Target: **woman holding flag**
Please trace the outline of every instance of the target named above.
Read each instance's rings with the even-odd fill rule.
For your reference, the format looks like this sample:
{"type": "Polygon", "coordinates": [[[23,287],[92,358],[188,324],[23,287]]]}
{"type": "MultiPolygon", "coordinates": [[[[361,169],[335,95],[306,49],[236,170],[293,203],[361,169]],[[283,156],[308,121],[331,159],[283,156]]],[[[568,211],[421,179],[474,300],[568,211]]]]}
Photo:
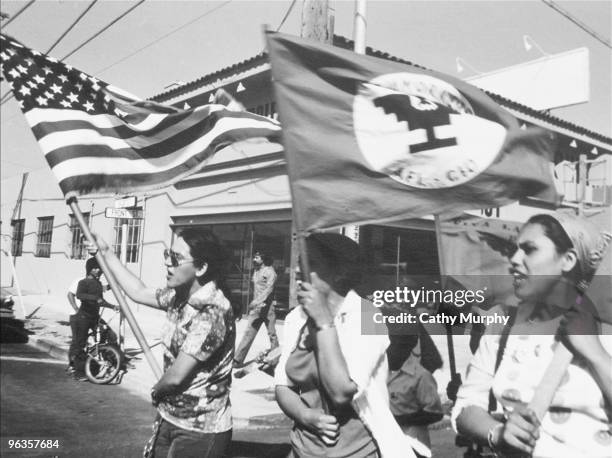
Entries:
{"type": "Polygon", "coordinates": [[[298,296],[300,305],[285,318],[282,352],[275,374],[276,398],[281,408],[296,424],[291,433],[292,457],[411,457],[412,447],[426,456],[431,456],[427,447],[403,434],[390,411],[386,382],[388,371],[386,352],[389,340],[387,335],[362,335],[361,314],[373,306],[362,299],[354,290],[360,283],[359,247],[353,240],[336,233],[315,233],[306,238],[306,248],[311,271],[310,282],[302,282],[298,296]]]}
{"type": "Polygon", "coordinates": [[[232,423],[229,394],[235,338],[234,315],[224,277],[225,253],[213,234],[193,229],[183,230],[170,249],[164,250],[167,284],[164,288],[149,288],[123,265],[104,240],[96,236],[98,247],[125,293],[135,302],[164,310],[168,313],[162,341],[164,348],[164,374],[151,391],[151,401],[158,410],[153,436],[145,448],[145,456],[158,458],[211,457],[223,457],[231,441],[232,423]]]}
{"type": "Polygon", "coordinates": [[[451,417],[456,431],[480,444],[487,444],[493,451],[514,456],[523,453],[541,457],[588,457],[611,456],[612,438],[609,430],[612,395],[612,344],[610,336],[600,336],[594,309],[587,310],[581,296],[592,277],[606,249],[607,241],[587,221],[572,214],[558,212],[551,215],[537,215],[528,220],[518,236],[516,253],[512,257],[510,271],[514,278],[515,295],[522,301],[512,312],[510,321],[502,332],[487,330],[467,370],[466,380],[460,389],[451,417]],[[553,356],[555,340],[560,338],[574,354],[574,359],[566,372],[547,413],[540,419],[528,406],[553,356]]]}

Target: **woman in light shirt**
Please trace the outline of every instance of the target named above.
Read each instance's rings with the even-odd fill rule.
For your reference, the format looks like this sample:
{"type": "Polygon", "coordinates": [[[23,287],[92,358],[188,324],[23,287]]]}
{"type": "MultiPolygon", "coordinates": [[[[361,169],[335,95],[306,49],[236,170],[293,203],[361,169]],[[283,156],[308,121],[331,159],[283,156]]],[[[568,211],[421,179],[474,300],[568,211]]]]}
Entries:
{"type": "Polygon", "coordinates": [[[523,227],[517,240],[517,251],[511,259],[511,272],[514,277],[515,294],[522,301],[514,311],[513,324],[501,332],[487,331],[467,370],[466,379],[459,392],[452,416],[453,425],[459,433],[481,444],[488,444],[494,452],[510,455],[525,453],[540,457],[598,457],[612,455],[612,437],[609,430],[610,402],[612,398],[612,347],[609,336],[599,336],[594,316],[577,307],[568,314],[568,308],[575,303],[576,287],[583,287],[590,280],[606,248],[606,242],[588,222],[571,214],[534,215],[523,227]],[[563,341],[572,349],[575,357],[555,395],[549,410],[541,421],[527,406],[552,358],[560,324],[563,341]],[[489,412],[492,403],[501,406],[500,416],[489,412]],[[571,331],[582,326],[581,335],[571,331]]]}

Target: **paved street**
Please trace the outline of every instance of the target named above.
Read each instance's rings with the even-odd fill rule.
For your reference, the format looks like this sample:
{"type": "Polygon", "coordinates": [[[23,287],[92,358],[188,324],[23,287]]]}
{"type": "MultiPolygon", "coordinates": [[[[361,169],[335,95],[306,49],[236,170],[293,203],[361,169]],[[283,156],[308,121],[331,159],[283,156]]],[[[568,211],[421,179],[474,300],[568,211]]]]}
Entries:
{"type": "MultiPolygon", "coordinates": [[[[138,396],[118,385],[96,385],[86,382],[76,382],[65,374],[65,362],[49,358],[46,354],[26,345],[16,344],[3,344],[0,348],[2,369],[0,378],[1,396],[1,456],[72,457],[140,457],[143,445],[149,436],[151,422],[155,410],[138,396]],[[50,451],[17,451],[8,449],[8,440],[17,438],[58,440],[61,448],[50,451]]],[[[288,450],[286,442],[288,429],[278,429],[273,431],[235,431],[231,457],[285,456],[288,450]]]]}
{"type": "MultiPolygon", "coordinates": [[[[155,411],[139,396],[119,385],[96,385],[86,382],[77,382],[65,375],[65,362],[54,359],[30,346],[21,344],[1,344],[0,349],[2,370],[0,375],[1,407],[1,456],[30,457],[136,457],[140,456],[143,445],[149,436],[151,422],[155,411]],[[49,451],[16,451],[8,448],[8,439],[51,439],[59,441],[60,448],[49,451]]],[[[268,458],[285,457],[289,450],[288,444],[289,424],[285,423],[280,428],[260,430],[235,430],[230,456],[238,458],[264,457],[268,458]]],[[[447,457],[459,456],[453,445],[454,434],[447,428],[432,432],[434,456],[447,457]]]]}

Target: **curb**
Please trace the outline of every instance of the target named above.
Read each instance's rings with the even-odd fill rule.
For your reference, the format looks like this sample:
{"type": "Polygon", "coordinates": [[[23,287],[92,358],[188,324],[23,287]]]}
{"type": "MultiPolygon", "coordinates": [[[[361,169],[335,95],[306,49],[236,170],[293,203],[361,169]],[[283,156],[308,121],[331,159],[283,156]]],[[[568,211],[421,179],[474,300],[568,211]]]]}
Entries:
{"type": "MultiPolygon", "coordinates": [[[[270,415],[266,416],[247,418],[233,418],[233,428],[236,430],[266,430],[277,429],[279,424],[283,422],[283,420],[287,421],[287,417],[283,415],[270,415]]],[[[65,347],[61,346],[50,340],[30,334],[24,333],[28,338],[26,345],[33,347],[55,359],[68,361],[68,351],[65,347]]]]}
{"type": "Polygon", "coordinates": [[[65,360],[68,365],[68,351],[65,347],[60,346],[49,340],[31,334],[27,335],[28,339],[27,345],[34,347],[43,352],[56,359],[65,360]]]}

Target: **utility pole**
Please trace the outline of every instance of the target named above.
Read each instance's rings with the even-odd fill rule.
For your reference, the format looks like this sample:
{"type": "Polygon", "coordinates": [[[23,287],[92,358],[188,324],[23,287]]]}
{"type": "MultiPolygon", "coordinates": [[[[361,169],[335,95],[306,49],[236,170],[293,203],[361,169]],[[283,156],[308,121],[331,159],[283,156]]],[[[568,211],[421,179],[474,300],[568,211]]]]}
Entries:
{"type": "Polygon", "coordinates": [[[324,43],[333,44],[333,30],[334,20],[329,11],[329,4],[328,0],[303,0],[301,37],[324,43]]]}
{"type": "MultiPolygon", "coordinates": [[[[328,0],[303,0],[302,9],[301,37],[312,40],[332,45],[333,41],[334,18],[330,13],[328,0]]],[[[298,258],[299,250],[295,225],[292,223],[291,232],[291,247],[289,277],[289,308],[291,309],[297,306],[297,286],[296,271],[298,264],[298,258]]],[[[307,278],[303,280],[309,281],[307,278]]]]}

